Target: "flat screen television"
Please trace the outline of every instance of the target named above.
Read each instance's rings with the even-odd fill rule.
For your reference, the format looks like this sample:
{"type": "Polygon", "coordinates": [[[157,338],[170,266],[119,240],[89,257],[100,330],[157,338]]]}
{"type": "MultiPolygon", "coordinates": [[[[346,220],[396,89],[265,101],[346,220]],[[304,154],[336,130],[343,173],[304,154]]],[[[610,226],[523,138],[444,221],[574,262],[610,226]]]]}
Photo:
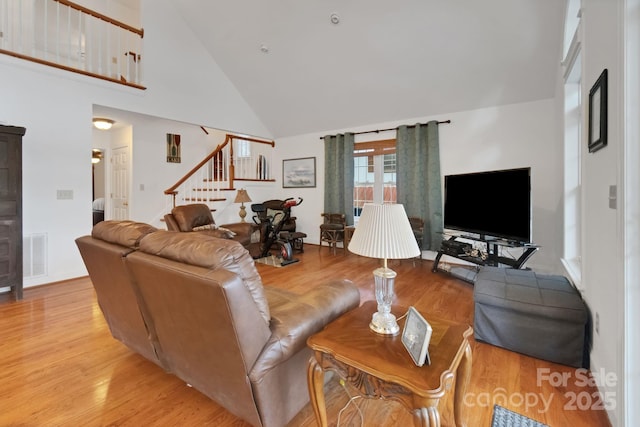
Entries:
{"type": "Polygon", "coordinates": [[[531,185],[530,168],[512,169],[452,175],[444,176],[444,228],[470,233],[479,234],[481,238],[499,238],[520,243],[531,243],[532,223],[531,185]]]}

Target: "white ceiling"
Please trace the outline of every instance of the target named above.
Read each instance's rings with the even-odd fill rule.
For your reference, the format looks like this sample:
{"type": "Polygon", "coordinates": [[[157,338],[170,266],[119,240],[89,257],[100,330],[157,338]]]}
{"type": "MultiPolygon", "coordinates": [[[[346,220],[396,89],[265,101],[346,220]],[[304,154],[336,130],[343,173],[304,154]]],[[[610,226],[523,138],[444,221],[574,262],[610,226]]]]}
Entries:
{"type": "Polygon", "coordinates": [[[554,97],[561,53],[566,0],[253,0],[233,1],[183,0],[174,3],[179,13],[274,136],[281,137],[471,110],[491,106],[531,101],[554,97]],[[330,17],[335,13],[341,18],[338,25],[331,24],[330,17]],[[267,54],[260,49],[263,45],[269,49],[267,54]]]}

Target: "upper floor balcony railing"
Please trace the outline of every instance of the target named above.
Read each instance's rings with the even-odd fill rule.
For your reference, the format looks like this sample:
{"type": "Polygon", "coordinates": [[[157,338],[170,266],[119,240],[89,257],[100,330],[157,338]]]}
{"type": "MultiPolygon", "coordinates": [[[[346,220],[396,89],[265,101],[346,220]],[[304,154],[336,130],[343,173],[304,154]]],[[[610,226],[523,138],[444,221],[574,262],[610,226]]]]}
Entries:
{"type": "Polygon", "coordinates": [[[0,0],[0,53],[86,75],[142,89],[142,45],[144,31],[67,0],[0,0]]]}

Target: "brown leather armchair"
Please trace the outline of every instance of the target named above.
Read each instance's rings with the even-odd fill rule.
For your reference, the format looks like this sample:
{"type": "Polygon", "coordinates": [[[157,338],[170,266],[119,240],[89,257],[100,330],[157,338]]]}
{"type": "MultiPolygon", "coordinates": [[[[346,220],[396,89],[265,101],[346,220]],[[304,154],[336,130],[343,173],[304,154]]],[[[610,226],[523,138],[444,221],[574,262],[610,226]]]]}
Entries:
{"type": "Polygon", "coordinates": [[[244,222],[225,224],[220,226],[216,225],[212,215],[211,210],[206,204],[190,204],[175,206],[170,213],[165,215],[165,222],[169,231],[189,232],[194,231],[205,233],[216,237],[230,239],[237,241],[245,247],[249,246],[251,242],[251,235],[257,229],[253,224],[244,222]]]}

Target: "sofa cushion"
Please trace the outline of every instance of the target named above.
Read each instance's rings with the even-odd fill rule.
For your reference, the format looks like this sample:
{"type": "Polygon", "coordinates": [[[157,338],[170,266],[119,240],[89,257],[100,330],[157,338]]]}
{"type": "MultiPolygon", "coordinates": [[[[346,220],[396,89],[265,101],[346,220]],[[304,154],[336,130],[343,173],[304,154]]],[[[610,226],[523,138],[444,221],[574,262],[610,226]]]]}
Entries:
{"type": "Polygon", "coordinates": [[[97,223],[92,230],[91,237],[130,248],[137,248],[141,239],[148,234],[157,231],[156,228],[148,224],[126,220],[123,221],[110,220],[97,223]]]}
{"type": "Polygon", "coordinates": [[[249,253],[241,244],[235,241],[212,237],[205,232],[201,233],[185,233],[160,230],[143,238],[139,246],[140,251],[176,261],[211,269],[225,269],[238,275],[248,289],[264,320],[268,324],[270,320],[270,313],[261,278],[249,253]]]}
{"type": "Polygon", "coordinates": [[[235,237],[236,233],[229,229],[224,227],[220,227],[215,224],[209,224],[205,225],[199,226],[193,228],[193,231],[199,232],[204,231],[211,235],[215,237],[226,239],[231,239],[235,237]]]}
{"type": "Polygon", "coordinates": [[[191,231],[196,227],[211,224],[215,224],[210,208],[204,204],[191,204],[187,205],[182,205],[174,207],[171,212],[181,232],[191,231]]]}
{"type": "Polygon", "coordinates": [[[216,224],[207,224],[205,225],[197,226],[192,228],[192,231],[202,231],[213,230],[217,230],[218,228],[216,224]]]}
{"type": "Polygon", "coordinates": [[[307,339],[313,334],[319,331],[329,323],[360,304],[360,294],[356,285],[347,280],[336,280],[313,288],[301,295],[270,286],[265,289],[272,315],[271,326],[272,335],[265,346],[259,359],[253,367],[250,373],[250,380],[256,381],[263,377],[265,373],[279,365],[283,361],[288,359],[305,347],[307,339]]]}

